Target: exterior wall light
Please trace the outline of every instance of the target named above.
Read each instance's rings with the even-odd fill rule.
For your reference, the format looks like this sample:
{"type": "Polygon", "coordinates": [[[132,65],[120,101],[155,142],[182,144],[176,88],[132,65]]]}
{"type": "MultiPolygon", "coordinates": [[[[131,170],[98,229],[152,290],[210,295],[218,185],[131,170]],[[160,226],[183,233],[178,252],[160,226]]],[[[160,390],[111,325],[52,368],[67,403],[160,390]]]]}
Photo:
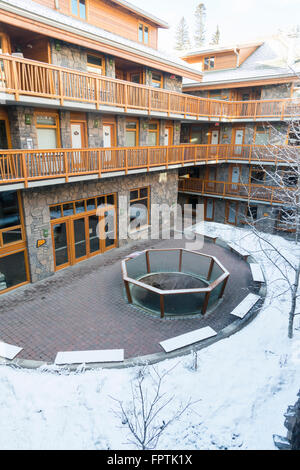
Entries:
{"type": "Polygon", "coordinates": [[[31,125],[31,115],[26,114],[25,117],[25,124],[27,125],[31,125]]]}

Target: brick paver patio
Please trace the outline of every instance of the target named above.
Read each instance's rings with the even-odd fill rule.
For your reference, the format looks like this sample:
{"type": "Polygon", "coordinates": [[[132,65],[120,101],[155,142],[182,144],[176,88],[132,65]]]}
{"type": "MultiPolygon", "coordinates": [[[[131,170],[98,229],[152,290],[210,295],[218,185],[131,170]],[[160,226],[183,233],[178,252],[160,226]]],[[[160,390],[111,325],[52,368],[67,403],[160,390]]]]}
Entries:
{"type": "Polygon", "coordinates": [[[202,252],[216,256],[231,274],[223,301],[216,310],[205,317],[179,320],[170,319],[160,320],[147,315],[127,303],[124,293],[120,261],[130,253],[148,248],[184,247],[186,242],[179,240],[152,242],[136,242],[125,248],[120,248],[96,257],[69,268],[44,281],[34,285],[30,285],[0,297],[0,340],[24,348],[17,358],[53,362],[58,351],[105,349],[125,349],[125,357],[128,358],[162,352],[159,342],[184,333],[210,325],[217,332],[237,319],[229,314],[235,306],[251,291],[251,273],[248,265],[237,256],[224,248],[209,242],[205,243],[202,252]]]}

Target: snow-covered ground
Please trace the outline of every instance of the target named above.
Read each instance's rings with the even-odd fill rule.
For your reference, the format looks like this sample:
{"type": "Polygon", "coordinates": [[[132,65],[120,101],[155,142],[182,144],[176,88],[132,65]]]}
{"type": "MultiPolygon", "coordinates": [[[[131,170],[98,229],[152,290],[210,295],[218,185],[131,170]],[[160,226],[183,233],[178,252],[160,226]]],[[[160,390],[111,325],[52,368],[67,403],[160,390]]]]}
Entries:
{"type": "MultiPolygon", "coordinates": [[[[170,373],[163,390],[175,396],[175,401],[184,403],[190,398],[197,402],[177,421],[166,430],[158,446],[159,449],[274,449],[272,434],[286,435],[283,416],[288,406],[295,403],[300,386],[300,320],[296,320],[295,338],[291,341],[287,337],[289,300],[287,295],[278,298],[278,293],[284,291],[286,287],[278,278],[279,274],[263,255],[256,254],[263,266],[268,279],[268,294],[264,309],[250,325],[232,337],[199,352],[199,371],[191,370],[192,356],[166,361],[158,365],[158,370],[162,371],[176,366],[170,373]]],[[[112,397],[130,402],[131,394],[130,382],[137,374],[137,368],[122,370],[103,370],[72,374],[35,371],[16,370],[2,366],[0,370],[0,449],[124,449],[135,448],[127,443],[128,434],[112,411],[118,407],[112,397]]],[[[246,250],[256,252],[256,241],[248,231],[217,224],[205,224],[210,232],[216,233],[225,240],[238,241],[246,250]]],[[[277,245],[289,256],[299,256],[295,245],[278,237],[273,237],[277,245]]],[[[161,419],[167,420],[171,410],[166,409],[161,419]]],[[[172,409],[177,406],[173,402],[172,409]]]]}

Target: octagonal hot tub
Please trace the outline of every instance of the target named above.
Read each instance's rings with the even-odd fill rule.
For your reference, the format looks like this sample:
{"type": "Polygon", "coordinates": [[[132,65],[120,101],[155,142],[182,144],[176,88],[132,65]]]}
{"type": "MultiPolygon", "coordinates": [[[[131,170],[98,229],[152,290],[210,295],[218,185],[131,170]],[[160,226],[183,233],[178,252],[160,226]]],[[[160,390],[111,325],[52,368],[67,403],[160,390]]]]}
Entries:
{"type": "Polygon", "coordinates": [[[128,302],[162,318],[166,316],[179,316],[204,314],[215,305],[223,297],[228,279],[229,273],[215,257],[179,248],[181,249],[147,250],[143,252],[133,254],[122,262],[122,271],[128,302]]]}

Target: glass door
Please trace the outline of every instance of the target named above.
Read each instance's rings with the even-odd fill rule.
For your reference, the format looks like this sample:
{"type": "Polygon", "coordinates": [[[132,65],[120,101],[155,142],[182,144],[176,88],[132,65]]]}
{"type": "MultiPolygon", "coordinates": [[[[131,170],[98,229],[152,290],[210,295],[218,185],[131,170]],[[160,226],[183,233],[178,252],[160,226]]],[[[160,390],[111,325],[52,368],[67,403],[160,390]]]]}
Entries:
{"type": "Polygon", "coordinates": [[[56,270],[64,268],[70,265],[70,259],[68,246],[69,242],[68,229],[67,222],[62,222],[52,226],[52,230],[54,249],[55,262],[56,270]]]}
{"type": "Polygon", "coordinates": [[[73,234],[74,244],[72,248],[72,252],[75,262],[80,261],[87,257],[87,248],[86,225],[86,217],[75,219],[72,221],[73,225],[73,234]]]}
{"type": "Polygon", "coordinates": [[[241,155],[242,153],[242,146],[244,142],[244,129],[237,129],[235,130],[234,141],[234,154],[237,155],[241,155]]]}
{"type": "Polygon", "coordinates": [[[88,216],[88,223],[89,243],[89,253],[92,255],[100,252],[100,241],[98,235],[99,226],[98,228],[99,221],[99,217],[95,214],[94,215],[88,216]]]}

